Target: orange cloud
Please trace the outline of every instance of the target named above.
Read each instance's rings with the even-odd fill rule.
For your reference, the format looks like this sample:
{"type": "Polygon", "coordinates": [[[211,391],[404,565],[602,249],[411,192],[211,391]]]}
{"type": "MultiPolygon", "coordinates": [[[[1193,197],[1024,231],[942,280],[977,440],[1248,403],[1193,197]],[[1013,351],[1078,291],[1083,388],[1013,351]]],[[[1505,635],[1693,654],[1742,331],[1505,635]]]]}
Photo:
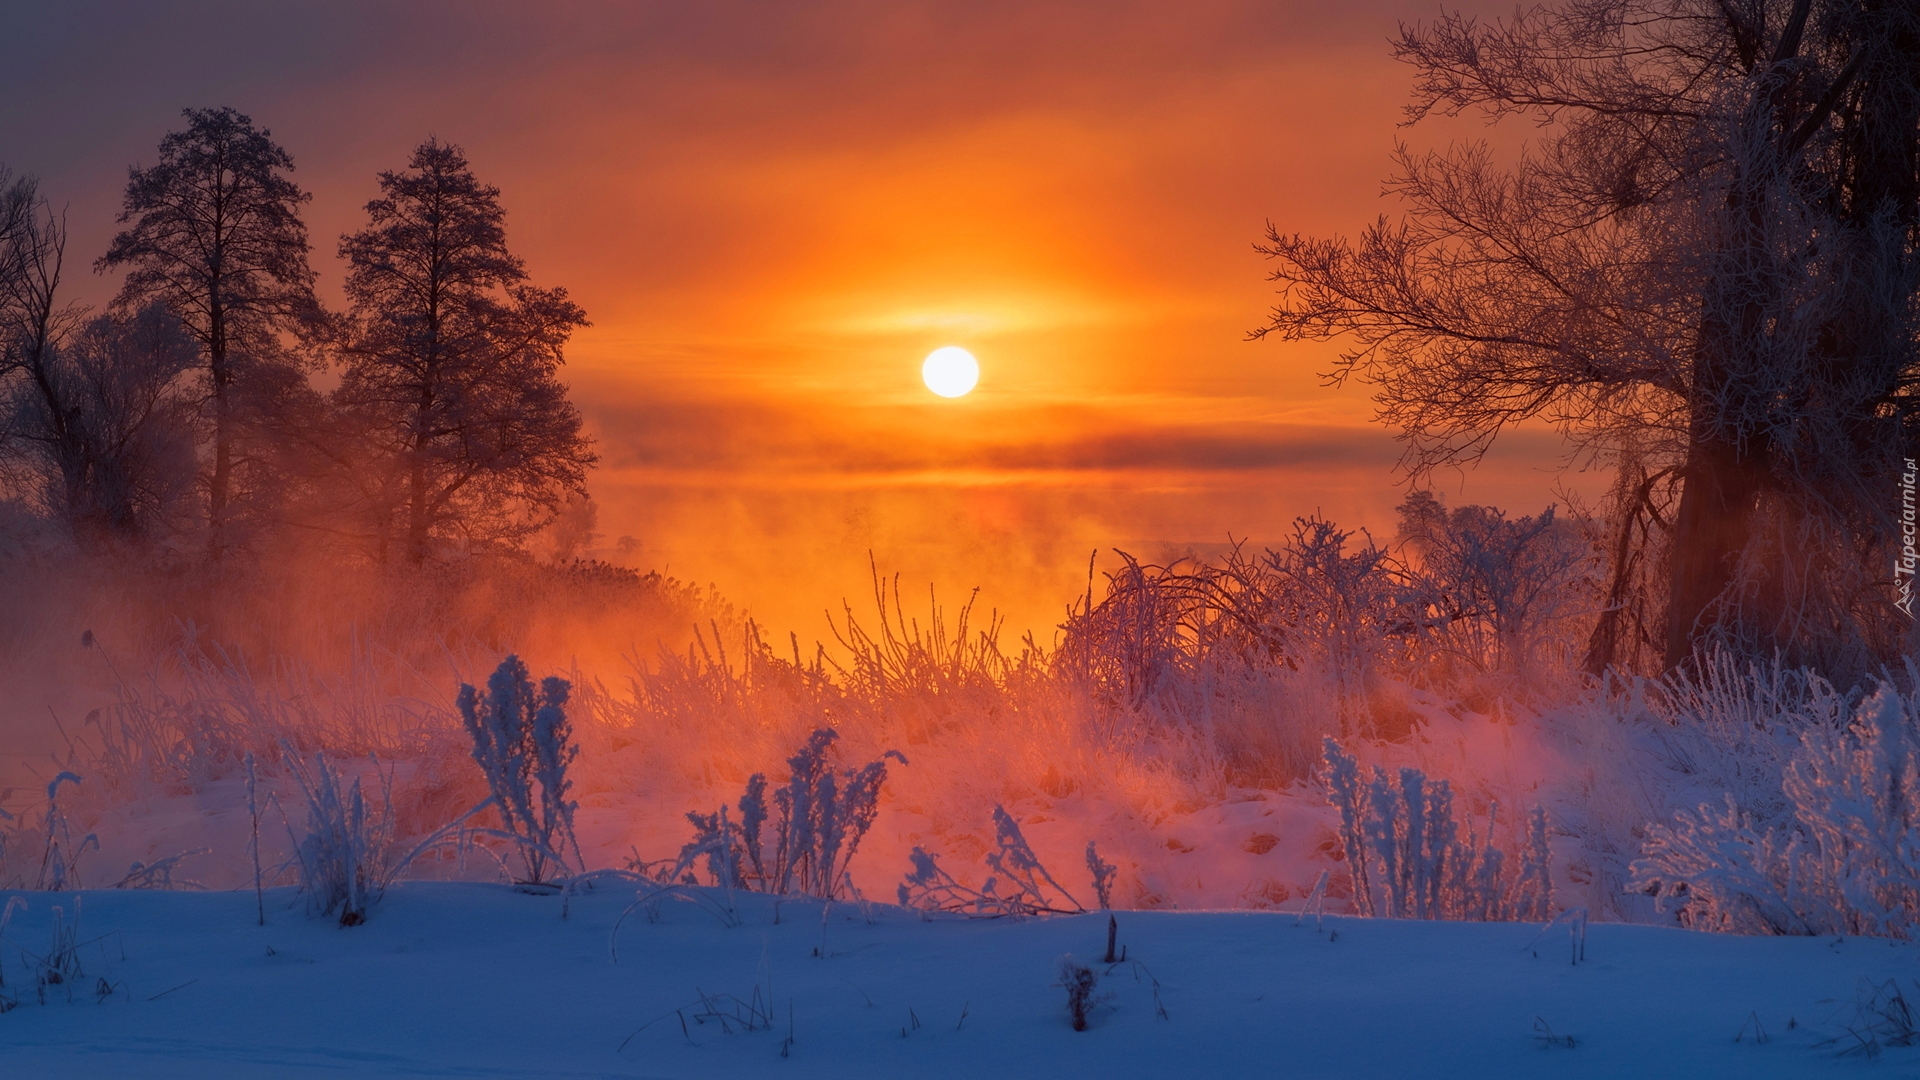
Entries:
{"type": "MultiPolygon", "coordinates": [[[[1244,342],[1271,299],[1251,244],[1268,218],[1299,231],[1349,231],[1384,210],[1378,190],[1407,84],[1383,39],[1430,8],[1408,2],[944,3],[871,3],[215,5],[163,17],[140,4],[46,5],[0,45],[0,141],[67,206],[80,265],[104,246],[128,162],[147,160],[182,106],[230,102],[269,127],[299,161],[324,288],[338,287],[332,239],[355,224],[374,179],[428,132],[463,145],[483,177],[504,188],[511,238],[540,284],[566,284],[595,320],[572,348],[571,377],[607,460],[594,484],[607,534],[640,537],[643,556],[794,620],[862,587],[866,556],[957,590],[976,584],[1038,626],[1083,583],[1091,546],[1274,537],[1299,513],[1385,527],[1398,500],[1391,435],[1372,426],[1364,389],[1321,386],[1334,349],[1244,342]],[[981,388],[964,400],[937,402],[917,382],[920,357],[942,344],[967,345],[983,363],[981,388]]],[[[1473,493],[1528,509],[1549,501],[1551,441],[1531,436],[1474,481],[1473,493]]],[[[80,280],[85,295],[104,297],[112,282],[80,280]]]]}

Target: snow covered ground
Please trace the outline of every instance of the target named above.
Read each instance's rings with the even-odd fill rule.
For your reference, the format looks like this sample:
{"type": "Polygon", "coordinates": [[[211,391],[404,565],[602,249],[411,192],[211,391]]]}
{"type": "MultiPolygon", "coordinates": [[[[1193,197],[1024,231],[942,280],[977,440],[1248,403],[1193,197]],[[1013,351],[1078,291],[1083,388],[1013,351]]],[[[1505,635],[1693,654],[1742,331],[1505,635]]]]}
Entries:
{"type": "Polygon", "coordinates": [[[1518,924],[1425,923],[1328,917],[1321,926],[1278,912],[1120,912],[1127,963],[1095,966],[1105,998],[1087,1032],[1072,1030],[1059,980],[1063,954],[1095,961],[1105,948],[1104,915],[1012,922],[934,919],[896,908],[792,901],[737,895],[737,925],[723,925],[725,892],[667,897],[631,912],[612,934],[636,894],[625,885],[574,897],[564,919],[561,899],[477,883],[408,883],[391,890],[363,927],[307,918],[291,890],[270,891],[262,928],[251,892],[0,893],[25,902],[6,928],[0,971],[20,1006],[0,1016],[0,1077],[329,1077],[342,1076],[711,1077],[1789,1077],[1907,1075],[1920,1068],[1920,1048],[1888,1047],[1871,1066],[1837,1052],[1860,1043],[1845,1028],[1893,1030],[1867,1003],[1888,981],[1919,1002],[1920,949],[1872,939],[1742,938],[1635,925],[1593,925],[1577,966],[1565,930],[1518,924]],[[30,961],[48,948],[55,904],[68,921],[79,908],[82,976],[36,995],[30,961]],[[771,1001],[771,1029],[700,1019],[700,1013],[746,1015],[771,1001]]]}

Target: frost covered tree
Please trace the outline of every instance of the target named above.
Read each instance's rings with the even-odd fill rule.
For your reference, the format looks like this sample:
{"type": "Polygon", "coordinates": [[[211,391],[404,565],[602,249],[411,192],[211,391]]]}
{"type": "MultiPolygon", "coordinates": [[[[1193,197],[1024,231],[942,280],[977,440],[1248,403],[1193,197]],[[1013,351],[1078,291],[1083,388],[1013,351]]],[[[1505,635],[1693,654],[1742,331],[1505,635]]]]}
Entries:
{"type": "Polygon", "coordinates": [[[8,486],[68,525],[82,543],[139,539],[151,533],[188,494],[194,470],[192,421],[181,393],[180,376],[197,362],[193,344],[172,316],[155,304],[133,313],[86,318],[84,309],[60,299],[66,237],[63,222],[47,207],[32,177],[10,180],[0,169],[0,460],[8,486]]]}
{"type": "Polygon", "coordinates": [[[301,208],[310,197],[291,180],[292,157],[248,117],[230,108],[184,110],[187,126],[162,138],[156,164],[132,169],[118,221],[125,226],[96,265],[97,271],[126,270],[115,306],[131,312],[156,302],[164,305],[199,343],[212,445],[210,469],[206,478],[209,548],[216,558],[231,541],[230,529],[239,497],[272,490],[255,437],[273,423],[254,406],[274,395],[254,395],[255,384],[283,382],[296,361],[283,336],[317,327],[320,319],[301,208]]]}
{"type": "MultiPolygon", "coordinates": [[[[33,176],[14,177],[0,165],[0,380],[4,380],[12,402],[11,414],[19,414],[45,382],[62,339],[80,318],[77,310],[60,302],[59,291],[66,237],[61,221],[48,211],[33,176]]],[[[23,434],[20,415],[8,415],[1,449],[18,454],[23,434]]]]}
{"type": "Polygon", "coordinates": [[[1592,545],[1550,505],[1542,514],[1509,519],[1497,508],[1473,505],[1447,509],[1431,491],[1416,491],[1399,508],[1398,538],[1404,552],[1414,559],[1408,569],[1409,605],[1420,613],[1413,621],[1441,655],[1463,662],[1472,670],[1525,676],[1534,670],[1541,649],[1558,625],[1591,610],[1592,545]]]}
{"type": "MultiPolygon", "coordinates": [[[[1540,134],[1511,161],[1481,142],[1426,154],[1401,146],[1391,187],[1408,209],[1348,242],[1270,232],[1263,249],[1274,261],[1282,299],[1257,335],[1354,341],[1334,375],[1373,382],[1385,421],[1401,429],[1413,471],[1477,460],[1502,432],[1531,419],[1557,423],[1582,451],[1628,474],[1614,516],[1658,523],[1666,564],[1663,619],[1645,620],[1668,667],[1711,640],[1838,669],[1864,670],[1898,650],[1891,577],[1899,465],[1909,438],[1920,256],[1920,12],[1911,4],[1769,0],[1575,0],[1484,23],[1457,12],[1402,31],[1395,52],[1417,72],[1409,119],[1468,113],[1535,120],[1540,134]]],[[[1596,634],[1596,667],[1617,658],[1623,617],[1615,606],[1596,634]]],[[[1614,548],[1617,571],[1646,544],[1629,521],[1614,548]]],[[[1637,594],[1617,580],[1616,600],[1637,594]]]]}
{"type": "Polygon", "coordinates": [[[518,541],[548,523],[570,496],[583,494],[585,472],[595,459],[558,373],[565,343],[587,318],[562,288],[544,289],[530,285],[522,261],[508,251],[499,189],[479,182],[459,148],[431,138],[416,148],[405,171],[380,173],[381,196],[367,203],[368,226],[341,239],[340,255],[348,262],[352,328],[343,379],[335,401],[364,424],[375,469],[392,475],[396,501],[386,533],[398,532],[407,560],[423,563],[438,543],[518,541]]]}
{"type": "Polygon", "coordinates": [[[90,319],[46,355],[0,399],[14,446],[9,459],[23,464],[38,505],[67,524],[77,539],[88,544],[147,540],[169,527],[193,494],[195,428],[191,401],[180,385],[198,359],[193,343],[167,311],[156,305],[126,316],[102,315],[90,319]]]}

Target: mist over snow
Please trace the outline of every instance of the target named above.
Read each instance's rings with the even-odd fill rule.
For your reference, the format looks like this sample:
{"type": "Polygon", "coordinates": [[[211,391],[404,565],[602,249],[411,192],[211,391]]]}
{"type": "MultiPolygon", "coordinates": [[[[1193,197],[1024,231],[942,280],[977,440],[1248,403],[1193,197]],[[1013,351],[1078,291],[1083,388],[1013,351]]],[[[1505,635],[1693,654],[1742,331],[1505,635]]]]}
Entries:
{"type": "Polygon", "coordinates": [[[1913,2],[1589,0],[1501,13],[1243,0],[511,6],[209,3],[160,13],[110,1],[10,12],[0,49],[0,735],[0,1079],[49,1076],[1810,1077],[1920,1068],[1920,538],[1920,17],[1913,2]]]}

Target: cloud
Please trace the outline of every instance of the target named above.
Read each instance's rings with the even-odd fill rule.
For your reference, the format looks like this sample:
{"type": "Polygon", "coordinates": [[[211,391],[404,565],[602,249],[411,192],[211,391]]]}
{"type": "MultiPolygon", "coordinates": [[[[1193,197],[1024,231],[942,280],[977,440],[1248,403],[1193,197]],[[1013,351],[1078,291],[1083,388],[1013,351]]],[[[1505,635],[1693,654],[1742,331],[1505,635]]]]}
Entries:
{"type": "MultiPolygon", "coordinates": [[[[0,40],[0,148],[68,213],[72,265],[85,267],[107,244],[129,164],[149,160],[182,107],[232,103],[272,130],[296,157],[324,295],[339,299],[335,237],[359,225],[375,179],[429,133],[464,145],[481,178],[503,188],[510,241],[540,285],[566,285],[595,321],[570,347],[567,374],[600,442],[602,526],[751,600],[762,590],[857,575],[867,550],[952,573],[1012,574],[1039,596],[1084,570],[1082,547],[1121,537],[1188,540],[1275,530],[1315,510],[1355,523],[1390,519],[1398,448],[1359,390],[1321,387],[1334,346],[1244,342],[1273,296],[1251,244],[1266,220],[1309,232],[1347,231],[1374,218],[1408,78],[1384,45],[1397,23],[1431,14],[1425,0],[1047,0],[738,0],[575,3],[189,0],[165,7],[125,0],[19,5],[0,40]],[[973,346],[987,369],[980,391],[960,403],[933,404],[915,380],[918,358],[943,343],[973,346]]],[[[1515,506],[1544,504],[1552,446],[1539,439],[1477,475],[1515,506]]],[[[98,303],[117,282],[75,272],[72,296],[98,303]]]]}
{"type": "Polygon", "coordinates": [[[782,403],[763,400],[650,398],[602,391],[590,395],[588,411],[606,468],[744,476],[853,475],[868,483],[894,482],[903,477],[985,472],[1230,473],[1316,465],[1390,467],[1399,455],[1394,441],[1377,427],[1225,420],[1209,423],[1159,423],[1138,403],[1122,409],[1066,404],[1005,405],[975,409],[943,403],[884,409],[809,401],[782,403]]]}

